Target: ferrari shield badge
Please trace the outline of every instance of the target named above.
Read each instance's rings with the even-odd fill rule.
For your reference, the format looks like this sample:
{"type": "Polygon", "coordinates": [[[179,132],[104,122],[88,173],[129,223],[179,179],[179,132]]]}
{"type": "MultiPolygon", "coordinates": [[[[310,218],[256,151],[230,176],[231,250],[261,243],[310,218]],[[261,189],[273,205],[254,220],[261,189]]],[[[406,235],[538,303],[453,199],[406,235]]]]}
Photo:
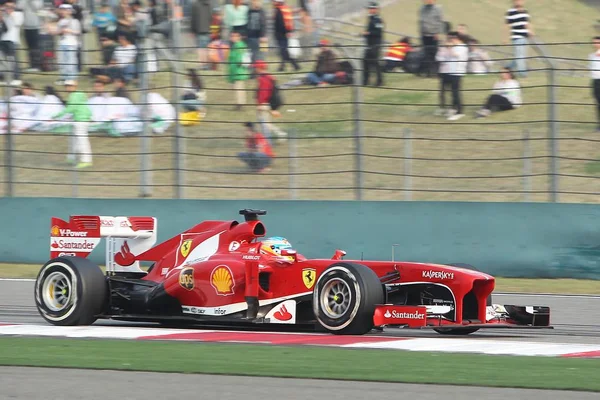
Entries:
{"type": "Polygon", "coordinates": [[[302,270],[302,276],[303,282],[307,289],[311,289],[313,286],[315,282],[316,274],[316,270],[311,268],[306,268],[302,270]]]}
{"type": "Polygon", "coordinates": [[[194,272],[193,268],[184,268],[186,269],[182,270],[179,276],[179,282],[181,286],[185,289],[190,291],[194,289],[194,277],[193,272],[194,272]]]}
{"type": "Polygon", "coordinates": [[[191,238],[183,242],[180,248],[180,252],[181,254],[184,258],[188,256],[191,248],[192,242],[191,238]]]}

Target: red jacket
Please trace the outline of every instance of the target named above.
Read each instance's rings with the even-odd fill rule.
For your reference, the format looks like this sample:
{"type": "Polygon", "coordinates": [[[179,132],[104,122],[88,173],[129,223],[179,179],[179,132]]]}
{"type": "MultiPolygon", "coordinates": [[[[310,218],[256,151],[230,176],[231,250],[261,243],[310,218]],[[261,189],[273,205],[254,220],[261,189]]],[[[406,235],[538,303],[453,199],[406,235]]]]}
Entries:
{"type": "Polygon", "coordinates": [[[262,134],[255,132],[252,137],[246,139],[246,145],[250,151],[263,153],[270,157],[274,156],[271,145],[270,145],[268,140],[262,134]]]}
{"type": "Polygon", "coordinates": [[[274,85],[274,81],[272,77],[268,74],[263,74],[261,73],[258,77],[257,102],[259,104],[269,104],[270,99],[272,94],[274,85]]]}

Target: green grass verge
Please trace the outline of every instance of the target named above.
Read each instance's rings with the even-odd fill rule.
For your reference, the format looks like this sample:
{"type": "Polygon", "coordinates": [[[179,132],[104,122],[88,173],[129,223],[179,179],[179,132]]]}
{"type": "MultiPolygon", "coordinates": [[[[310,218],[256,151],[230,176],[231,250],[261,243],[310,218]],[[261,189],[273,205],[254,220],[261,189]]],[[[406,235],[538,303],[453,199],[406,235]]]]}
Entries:
{"type": "MultiPolygon", "coordinates": [[[[569,279],[530,279],[508,278],[496,278],[496,291],[503,292],[537,293],[576,294],[600,294],[600,281],[569,279]]],[[[24,279],[31,278],[35,278],[42,265],[14,264],[0,264],[0,278],[20,278],[24,279]]]]}
{"type": "Polygon", "coordinates": [[[220,374],[352,380],[466,385],[600,391],[600,383],[596,372],[600,366],[600,361],[589,359],[566,359],[539,357],[521,357],[462,354],[418,353],[402,351],[249,345],[147,342],[108,340],[96,341],[72,339],[20,338],[0,338],[0,365],[58,367],[169,372],[220,374]]]}

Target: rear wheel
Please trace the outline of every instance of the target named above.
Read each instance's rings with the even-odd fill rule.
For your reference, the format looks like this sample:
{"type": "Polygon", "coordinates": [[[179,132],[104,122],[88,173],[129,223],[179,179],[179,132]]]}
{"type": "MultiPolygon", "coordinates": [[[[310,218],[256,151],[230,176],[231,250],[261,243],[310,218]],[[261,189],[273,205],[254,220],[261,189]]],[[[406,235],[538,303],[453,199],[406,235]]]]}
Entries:
{"type": "MultiPolygon", "coordinates": [[[[437,328],[433,330],[439,334],[450,335],[467,335],[475,332],[479,330],[479,328],[472,328],[467,327],[463,328],[437,328]]],[[[469,264],[459,263],[455,263],[453,264],[448,264],[448,265],[460,268],[468,269],[476,271],[480,271],[473,266],[469,264]]],[[[493,296],[489,295],[486,301],[486,306],[492,306],[492,297],[493,296]]]]}
{"type": "Polygon", "coordinates": [[[98,266],[87,259],[75,257],[60,257],[48,261],[41,269],[36,279],[34,291],[36,305],[39,313],[46,321],[54,325],[64,326],[73,325],[92,325],[96,320],[98,315],[102,313],[107,299],[108,289],[106,278],[98,266]]]}
{"type": "Polygon", "coordinates": [[[373,329],[373,317],[376,305],[384,302],[383,286],[374,271],[364,265],[352,263],[335,263],[326,269],[317,280],[313,294],[313,310],[318,323],[327,331],[337,334],[365,334],[373,329]]]}

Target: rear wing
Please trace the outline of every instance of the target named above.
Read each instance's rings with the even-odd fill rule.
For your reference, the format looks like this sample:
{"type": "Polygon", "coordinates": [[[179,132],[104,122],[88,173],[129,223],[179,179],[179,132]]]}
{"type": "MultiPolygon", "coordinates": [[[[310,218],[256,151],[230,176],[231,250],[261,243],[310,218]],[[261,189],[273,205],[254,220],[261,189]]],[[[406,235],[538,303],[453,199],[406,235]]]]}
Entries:
{"type": "Polygon", "coordinates": [[[101,242],[102,238],[106,238],[106,272],[145,272],[140,268],[140,264],[135,257],[154,247],[157,240],[157,219],[153,217],[99,216],[87,216],[79,215],[70,217],[69,221],[65,221],[59,218],[53,217],[51,221],[51,233],[50,248],[51,258],[66,256],[73,256],[87,258],[97,245],[101,242]]]}

